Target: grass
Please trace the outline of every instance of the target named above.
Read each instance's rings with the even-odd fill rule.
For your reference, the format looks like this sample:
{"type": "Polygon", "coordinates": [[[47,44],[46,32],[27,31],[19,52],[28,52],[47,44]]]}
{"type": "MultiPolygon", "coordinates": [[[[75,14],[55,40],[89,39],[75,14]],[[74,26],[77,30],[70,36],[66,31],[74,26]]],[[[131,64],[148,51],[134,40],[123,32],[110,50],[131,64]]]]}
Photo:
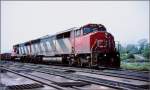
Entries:
{"type": "Polygon", "coordinates": [[[130,57],[134,55],[132,54],[121,54],[121,68],[126,69],[133,70],[146,71],[150,71],[150,60],[149,59],[141,60],[139,58],[139,60],[134,57],[130,57]]]}
{"type": "Polygon", "coordinates": [[[126,69],[133,70],[146,71],[150,71],[150,62],[141,62],[143,63],[137,62],[130,63],[126,62],[121,62],[121,68],[126,69]]]}

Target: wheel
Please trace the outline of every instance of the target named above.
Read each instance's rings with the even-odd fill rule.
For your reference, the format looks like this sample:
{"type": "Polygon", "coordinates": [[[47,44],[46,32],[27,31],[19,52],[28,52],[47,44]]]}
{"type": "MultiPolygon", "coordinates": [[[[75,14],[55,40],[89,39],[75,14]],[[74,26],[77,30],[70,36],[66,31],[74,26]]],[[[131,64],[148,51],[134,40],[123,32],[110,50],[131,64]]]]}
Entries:
{"type": "Polygon", "coordinates": [[[116,58],[116,68],[120,68],[120,61],[121,63],[120,58],[120,53],[118,52],[117,51],[115,56],[116,58]]]}
{"type": "Polygon", "coordinates": [[[78,66],[81,67],[83,66],[83,62],[82,62],[80,57],[79,56],[77,62],[78,60],[78,66]]]}
{"type": "Polygon", "coordinates": [[[69,60],[69,66],[73,66],[73,65],[74,61],[73,63],[74,60],[75,59],[71,58],[69,60]]]}
{"type": "Polygon", "coordinates": [[[88,67],[91,68],[92,67],[91,62],[90,60],[88,63],[88,67]]]}
{"type": "Polygon", "coordinates": [[[116,67],[119,68],[120,68],[120,64],[121,60],[120,62],[120,57],[117,56],[116,59],[116,67]]]}

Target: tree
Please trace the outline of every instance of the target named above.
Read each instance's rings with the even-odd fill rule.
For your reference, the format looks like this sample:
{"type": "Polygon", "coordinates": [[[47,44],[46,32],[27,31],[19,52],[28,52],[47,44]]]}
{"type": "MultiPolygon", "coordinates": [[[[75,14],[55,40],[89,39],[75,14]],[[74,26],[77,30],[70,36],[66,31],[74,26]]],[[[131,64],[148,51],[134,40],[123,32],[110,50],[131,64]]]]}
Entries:
{"type": "Polygon", "coordinates": [[[127,45],[126,50],[127,53],[134,54],[138,53],[138,49],[136,45],[132,44],[128,44],[130,45],[127,45]]]}
{"type": "Polygon", "coordinates": [[[139,47],[139,54],[142,54],[144,50],[144,47],[147,43],[148,45],[148,43],[147,39],[142,39],[138,41],[139,47]]]}

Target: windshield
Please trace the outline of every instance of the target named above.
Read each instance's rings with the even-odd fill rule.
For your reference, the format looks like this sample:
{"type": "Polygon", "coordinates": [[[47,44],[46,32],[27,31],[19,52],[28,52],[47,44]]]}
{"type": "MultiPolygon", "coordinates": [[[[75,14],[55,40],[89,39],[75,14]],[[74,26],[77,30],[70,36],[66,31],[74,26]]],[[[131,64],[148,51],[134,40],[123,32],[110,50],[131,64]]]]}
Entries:
{"type": "Polygon", "coordinates": [[[85,28],[84,27],[83,32],[84,35],[90,33],[94,31],[90,28],[85,28]]]}
{"type": "Polygon", "coordinates": [[[92,32],[99,31],[106,31],[106,28],[104,26],[98,25],[100,26],[96,25],[90,25],[83,27],[83,35],[88,34],[92,32]]]}

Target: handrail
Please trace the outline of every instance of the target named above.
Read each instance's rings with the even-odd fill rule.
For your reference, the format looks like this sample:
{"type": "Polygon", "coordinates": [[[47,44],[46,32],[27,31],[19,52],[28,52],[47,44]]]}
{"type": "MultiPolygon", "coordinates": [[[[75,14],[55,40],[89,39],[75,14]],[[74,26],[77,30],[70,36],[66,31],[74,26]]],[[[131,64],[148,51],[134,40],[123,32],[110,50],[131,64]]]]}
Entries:
{"type": "Polygon", "coordinates": [[[93,49],[96,43],[97,43],[97,38],[91,48],[91,67],[93,63],[92,62],[93,54],[92,56],[93,49]]]}

